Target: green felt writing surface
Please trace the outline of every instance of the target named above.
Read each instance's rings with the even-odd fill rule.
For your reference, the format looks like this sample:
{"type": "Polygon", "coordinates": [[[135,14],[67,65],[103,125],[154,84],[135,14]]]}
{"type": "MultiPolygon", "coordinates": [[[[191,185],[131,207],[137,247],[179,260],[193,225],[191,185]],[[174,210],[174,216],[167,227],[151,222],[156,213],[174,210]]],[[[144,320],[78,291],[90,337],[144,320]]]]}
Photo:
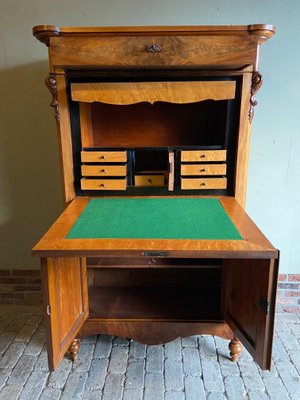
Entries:
{"type": "Polygon", "coordinates": [[[218,199],[203,198],[102,198],[91,200],[81,214],[67,236],[68,239],[81,238],[115,238],[172,239],[221,240],[242,240],[241,236],[224,209],[218,199]]]}

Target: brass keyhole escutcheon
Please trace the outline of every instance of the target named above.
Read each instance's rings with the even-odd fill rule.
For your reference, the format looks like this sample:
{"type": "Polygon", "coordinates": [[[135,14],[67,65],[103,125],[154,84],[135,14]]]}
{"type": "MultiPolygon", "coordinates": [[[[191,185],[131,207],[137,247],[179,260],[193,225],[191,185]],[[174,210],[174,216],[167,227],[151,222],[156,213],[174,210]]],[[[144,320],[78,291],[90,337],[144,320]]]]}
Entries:
{"type": "Polygon", "coordinates": [[[151,44],[146,46],[146,50],[147,52],[158,53],[162,51],[162,46],[158,44],[153,44],[155,43],[151,44]]]}

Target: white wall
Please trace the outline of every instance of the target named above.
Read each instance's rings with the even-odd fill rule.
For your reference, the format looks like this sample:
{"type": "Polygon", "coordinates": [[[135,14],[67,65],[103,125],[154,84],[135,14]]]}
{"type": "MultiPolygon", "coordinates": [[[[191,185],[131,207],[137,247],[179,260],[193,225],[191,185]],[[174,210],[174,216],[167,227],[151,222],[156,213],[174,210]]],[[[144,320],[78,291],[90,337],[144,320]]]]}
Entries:
{"type": "Polygon", "coordinates": [[[233,0],[188,1],[176,0],[88,0],[51,0],[0,0],[0,236],[0,269],[38,267],[38,261],[31,258],[31,247],[62,210],[58,153],[54,118],[49,107],[50,95],[44,85],[43,80],[47,73],[47,49],[31,35],[32,26],[40,24],[52,24],[64,26],[138,25],[233,24],[270,23],[277,25],[277,34],[261,47],[260,69],[264,77],[264,84],[257,97],[259,104],[256,108],[253,124],[248,190],[247,211],[272,242],[281,250],[281,272],[300,273],[299,257],[300,253],[300,181],[299,177],[300,165],[300,138],[299,125],[300,103],[298,95],[300,91],[299,77],[300,63],[298,30],[300,10],[300,2],[296,0],[249,1],[233,0]]]}

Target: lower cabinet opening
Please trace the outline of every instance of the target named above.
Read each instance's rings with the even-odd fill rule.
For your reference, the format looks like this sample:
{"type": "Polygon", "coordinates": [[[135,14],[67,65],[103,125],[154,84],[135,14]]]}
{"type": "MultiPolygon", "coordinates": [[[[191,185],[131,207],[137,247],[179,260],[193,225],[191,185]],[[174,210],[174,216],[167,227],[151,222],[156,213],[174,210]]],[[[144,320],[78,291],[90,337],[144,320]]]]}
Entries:
{"type": "Polygon", "coordinates": [[[196,268],[192,267],[177,268],[168,267],[160,268],[156,266],[155,268],[121,268],[117,267],[111,268],[89,268],[89,318],[112,319],[164,320],[201,321],[221,321],[221,274],[222,270],[220,266],[213,266],[196,268]]]}

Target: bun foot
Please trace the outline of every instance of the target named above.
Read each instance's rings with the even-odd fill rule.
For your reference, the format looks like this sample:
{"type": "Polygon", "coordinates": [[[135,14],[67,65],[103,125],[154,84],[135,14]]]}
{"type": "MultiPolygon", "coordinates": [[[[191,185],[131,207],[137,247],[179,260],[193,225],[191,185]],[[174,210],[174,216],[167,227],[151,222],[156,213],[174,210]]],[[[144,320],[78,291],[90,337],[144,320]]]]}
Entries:
{"type": "Polygon", "coordinates": [[[239,357],[241,353],[243,348],[241,343],[238,338],[234,338],[229,344],[230,355],[232,363],[233,362],[237,362],[239,357]]]}
{"type": "Polygon", "coordinates": [[[76,339],[72,341],[69,347],[70,357],[73,362],[75,362],[77,358],[78,352],[80,348],[80,340],[78,339],[76,339]]]}

